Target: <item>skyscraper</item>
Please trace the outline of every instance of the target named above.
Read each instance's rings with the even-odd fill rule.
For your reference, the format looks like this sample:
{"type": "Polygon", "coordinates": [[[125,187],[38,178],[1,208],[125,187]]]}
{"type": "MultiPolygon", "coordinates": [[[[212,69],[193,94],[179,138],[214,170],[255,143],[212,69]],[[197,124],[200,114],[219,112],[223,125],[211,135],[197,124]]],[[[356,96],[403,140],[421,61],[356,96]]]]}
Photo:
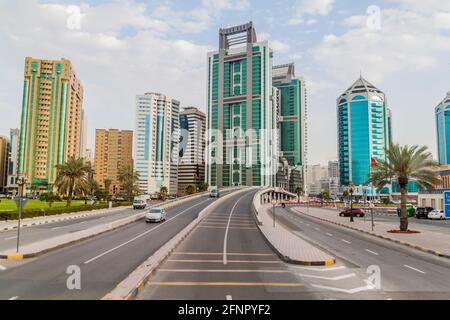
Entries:
{"type": "Polygon", "coordinates": [[[1,136],[0,137],[0,192],[4,192],[5,191],[5,187],[7,183],[7,173],[8,155],[9,143],[7,137],[1,136]]]}
{"type": "Polygon", "coordinates": [[[140,176],[139,184],[140,188],[143,193],[152,194],[159,192],[161,187],[165,186],[171,194],[177,194],[178,160],[179,128],[179,114],[180,102],[176,100],[159,93],[149,93],[136,96],[135,119],[134,156],[135,168],[140,176]]]}
{"type": "Polygon", "coordinates": [[[450,164],[450,92],[448,92],[447,95],[441,103],[435,108],[436,124],[437,135],[438,151],[438,159],[440,164],[443,165],[450,164]]]}
{"type": "Polygon", "coordinates": [[[9,193],[14,193],[14,191],[18,191],[17,178],[18,161],[19,145],[20,129],[10,129],[10,138],[8,160],[7,178],[6,189],[9,193]]]}
{"type": "Polygon", "coordinates": [[[206,115],[195,107],[186,107],[180,114],[180,129],[181,138],[179,152],[178,179],[178,191],[183,193],[190,184],[198,188],[204,180],[205,174],[205,166],[204,157],[206,122],[206,115]]]}
{"type": "Polygon", "coordinates": [[[355,185],[362,185],[368,180],[370,173],[372,159],[378,160],[386,158],[386,150],[389,137],[388,129],[386,99],[385,94],[370,83],[361,76],[358,80],[337,99],[338,131],[338,143],[339,173],[341,185],[345,186],[351,181],[355,185]]]}
{"type": "Polygon", "coordinates": [[[57,171],[56,166],[65,162],[70,157],[79,158],[80,154],[82,130],[82,116],[83,88],[73,69],[71,62],[65,59],[59,60],[42,60],[28,57],[25,59],[24,84],[21,123],[19,149],[18,174],[27,177],[27,187],[33,186],[40,189],[49,190],[56,179],[57,171]]]}
{"type": "Polygon", "coordinates": [[[109,194],[115,195],[120,193],[122,188],[118,179],[121,168],[124,168],[133,164],[132,155],[133,131],[112,129],[107,130],[103,129],[96,129],[94,164],[94,177],[100,188],[105,189],[109,192],[109,194]]]}
{"type": "Polygon", "coordinates": [[[306,119],[307,115],[306,90],[304,78],[295,76],[295,65],[292,63],[273,67],[273,84],[279,91],[278,126],[280,136],[279,137],[280,157],[286,159],[291,167],[293,167],[301,173],[301,185],[305,190],[306,180],[307,152],[307,124],[306,119]]]}
{"type": "Polygon", "coordinates": [[[218,187],[238,185],[257,186],[273,186],[277,169],[278,155],[276,128],[277,89],[272,87],[272,52],[268,41],[257,42],[256,32],[252,22],[242,25],[219,30],[219,50],[208,54],[208,68],[207,81],[208,85],[207,100],[207,159],[206,180],[209,185],[218,187]]]}

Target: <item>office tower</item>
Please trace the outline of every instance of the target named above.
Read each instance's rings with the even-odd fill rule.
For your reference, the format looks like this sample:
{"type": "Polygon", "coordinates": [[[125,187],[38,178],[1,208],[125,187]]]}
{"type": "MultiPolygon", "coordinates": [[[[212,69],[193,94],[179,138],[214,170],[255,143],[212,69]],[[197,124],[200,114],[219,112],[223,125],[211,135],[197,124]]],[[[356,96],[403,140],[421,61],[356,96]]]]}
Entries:
{"type": "Polygon", "coordinates": [[[338,131],[338,149],[340,182],[342,186],[346,186],[350,182],[357,186],[365,184],[369,178],[372,159],[379,160],[386,158],[386,150],[388,138],[387,111],[385,94],[370,83],[361,76],[358,80],[337,99],[338,131]]]}
{"type": "Polygon", "coordinates": [[[28,190],[31,187],[42,190],[50,190],[56,178],[57,172],[56,166],[65,162],[70,157],[78,158],[80,154],[81,140],[83,88],[73,69],[71,62],[65,59],[59,60],[43,60],[26,57],[25,62],[23,98],[20,133],[19,152],[18,175],[25,176],[28,190]]]}
{"type": "Polygon", "coordinates": [[[306,90],[304,78],[295,76],[295,65],[292,63],[273,67],[273,73],[272,78],[273,84],[279,91],[278,125],[279,133],[279,139],[280,157],[286,159],[292,170],[299,171],[301,179],[296,183],[304,189],[306,184],[307,140],[307,113],[306,90]]]}
{"type": "Polygon", "coordinates": [[[206,115],[195,107],[186,107],[180,114],[180,143],[179,154],[178,177],[178,192],[184,192],[189,185],[192,185],[198,189],[204,181],[205,175],[205,165],[204,158],[205,142],[206,120],[206,115]]]}
{"type": "Polygon", "coordinates": [[[180,102],[162,94],[149,92],[142,95],[137,95],[135,103],[135,125],[134,148],[134,156],[135,168],[140,176],[139,185],[142,193],[153,194],[158,193],[163,186],[167,188],[170,194],[177,194],[178,190],[178,151],[180,129],[179,126],[179,116],[180,102]]]}
{"type": "Polygon", "coordinates": [[[17,180],[18,158],[19,149],[19,145],[20,129],[10,129],[10,138],[8,158],[7,178],[6,189],[9,193],[16,195],[18,190],[17,180]]]}
{"type": "Polygon", "coordinates": [[[443,165],[450,164],[450,101],[450,92],[448,92],[447,95],[441,103],[435,108],[436,124],[437,135],[438,151],[438,159],[440,164],[443,165]]]}
{"type": "Polygon", "coordinates": [[[329,161],[328,164],[328,177],[333,178],[338,178],[339,176],[339,162],[337,161],[329,161]]]}
{"type": "Polygon", "coordinates": [[[87,119],[84,110],[82,110],[81,119],[81,140],[80,138],[81,143],[80,148],[80,152],[79,157],[85,159],[86,161],[88,160],[87,155],[87,119]]]}
{"type": "Polygon", "coordinates": [[[105,189],[111,195],[115,195],[120,194],[123,190],[118,178],[121,169],[133,165],[132,155],[133,137],[133,131],[112,129],[107,130],[103,129],[96,129],[94,165],[94,180],[98,183],[100,188],[105,189]]]}
{"type": "Polygon", "coordinates": [[[9,143],[7,137],[1,136],[0,137],[0,192],[2,193],[5,191],[5,187],[7,183],[7,171],[8,159],[9,143]]]}
{"type": "Polygon", "coordinates": [[[277,134],[276,129],[277,89],[272,87],[272,52],[268,41],[257,42],[256,32],[252,22],[242,25],[219,30],[219,50],[208,54],[207,59],[208,66],[207,81],[208,86],[207,95],[207,135],[206,182],[211,186],[221,187],[238,185],[257,186],[274,186],[278,160],[277,134]]]}
{"type": "Polygon", "coordinates": [[[387,128],[388,132],[387,137],[387,147],[389,147],[393,142],[393,130],[392,117],[392,113],[391,109],[388,108],[386,109],[387,113],[387,128]]]}

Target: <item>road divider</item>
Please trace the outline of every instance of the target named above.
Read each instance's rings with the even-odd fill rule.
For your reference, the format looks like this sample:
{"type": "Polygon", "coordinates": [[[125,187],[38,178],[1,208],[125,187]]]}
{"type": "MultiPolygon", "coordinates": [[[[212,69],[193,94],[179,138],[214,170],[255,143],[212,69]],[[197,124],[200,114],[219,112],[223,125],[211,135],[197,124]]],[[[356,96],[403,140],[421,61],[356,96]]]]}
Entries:
{"type": "Polygon", "coordinates": [[[121,282],[109,293],[102,298],[102,300],[129,300],[133,298],[144,289],[146,283],[148,283],[152,274],[159,265],[169,257],[169,256],[184,239],[215,209],[224,201],[229,198],[238,194],[251,190],[251,188],[242,188],[242,189],[221,197],[200,212],[197,218],[195,219],[176,235],[159,249],[136,269],[125,279],[121,282]]]}
{"type": "Polygon", "coordinates": [[[253,213],[259,230],[268,244],[277,254],[283,261],[294,264],[316,266],[329,266],[335,264],[335,258],[291,232],[288,228],[278,222],[273,225],[273,213],[269,213],[271,205],[262,205],[261,202],[262,195],[272,189],[262,189],[253,197],[253,213]]]}
{"type": "MultiPolygon", "coordinates": [[[[36,257],[51,251],[91,238],[127,225],[143,219],[146,214],[145,210],[131,216],[123,218],[110,222],[75,232],[58,236],[33,243],[22,246],[20,252],[16,253],[14,248],[0,254],[0,259],[15,260],[19,260],[36,257]]],[[[148,208],[157,207],[161,207],[167,209],[180,205],[188,201],[208,195],[208,192],[203,192],[198,194],[176,199],[165,203],[157,204],[151,206],[148,208]]],[[[230,188],[229,190],[233,190],[237,188],[230,188]]]]}

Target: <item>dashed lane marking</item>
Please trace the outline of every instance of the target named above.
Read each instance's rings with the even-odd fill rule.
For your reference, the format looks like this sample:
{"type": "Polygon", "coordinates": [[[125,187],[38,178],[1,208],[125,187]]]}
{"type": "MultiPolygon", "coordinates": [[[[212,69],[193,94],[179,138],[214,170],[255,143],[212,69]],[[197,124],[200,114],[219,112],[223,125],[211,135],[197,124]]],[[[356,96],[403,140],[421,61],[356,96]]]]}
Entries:
{"type": "Polygon", "coordinates": [[[232,296],[230,295],[226,295],[226,300],[232,300],[232,296]]]}
{"type": "Polygon", "coordinates": [[[368,249],[366,249],[364,250],[374,255],[378,255],[376,256],[380,255],[376,252],[372,251],[368,249]]]}
{"type": "Polygon", "coordinates": [[[18,296],[15,296],[8,299],[9,300],[17,300],[18,298],[18,296]]]}
{"type": "Polygon", "coordinates": [[[331,237],[334,235],[330,233],[327,233],[325,234],[331,237]]]}
{"type": "Polygon", "coordinates": [[[5,271],[7,268],[1,265],[0,266],[0,271],[5,271]]]}
{"type": "Polygon", "coordinates": [[[425,274],[427,273],[423,271],[416,268],[412,267],[408,265],[404,265],[405,267],[420,273],[425,274]]]}
{"type": "Polygon", "coordinates": [[[349,244],[351,244],[351,242],[347,240],[343,239],[340,240],[343,242],[349,244]]]}

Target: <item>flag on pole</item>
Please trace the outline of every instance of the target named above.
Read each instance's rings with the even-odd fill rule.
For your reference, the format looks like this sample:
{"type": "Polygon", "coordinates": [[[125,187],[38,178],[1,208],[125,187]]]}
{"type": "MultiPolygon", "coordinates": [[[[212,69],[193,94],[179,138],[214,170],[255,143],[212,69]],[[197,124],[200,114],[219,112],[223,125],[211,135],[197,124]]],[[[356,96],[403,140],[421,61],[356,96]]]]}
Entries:
{"type": "Polygon", "coordinates": [[[371,157],[371,167],[372,169],[377,167],[377,161],[372,155],[371,157]]]}

